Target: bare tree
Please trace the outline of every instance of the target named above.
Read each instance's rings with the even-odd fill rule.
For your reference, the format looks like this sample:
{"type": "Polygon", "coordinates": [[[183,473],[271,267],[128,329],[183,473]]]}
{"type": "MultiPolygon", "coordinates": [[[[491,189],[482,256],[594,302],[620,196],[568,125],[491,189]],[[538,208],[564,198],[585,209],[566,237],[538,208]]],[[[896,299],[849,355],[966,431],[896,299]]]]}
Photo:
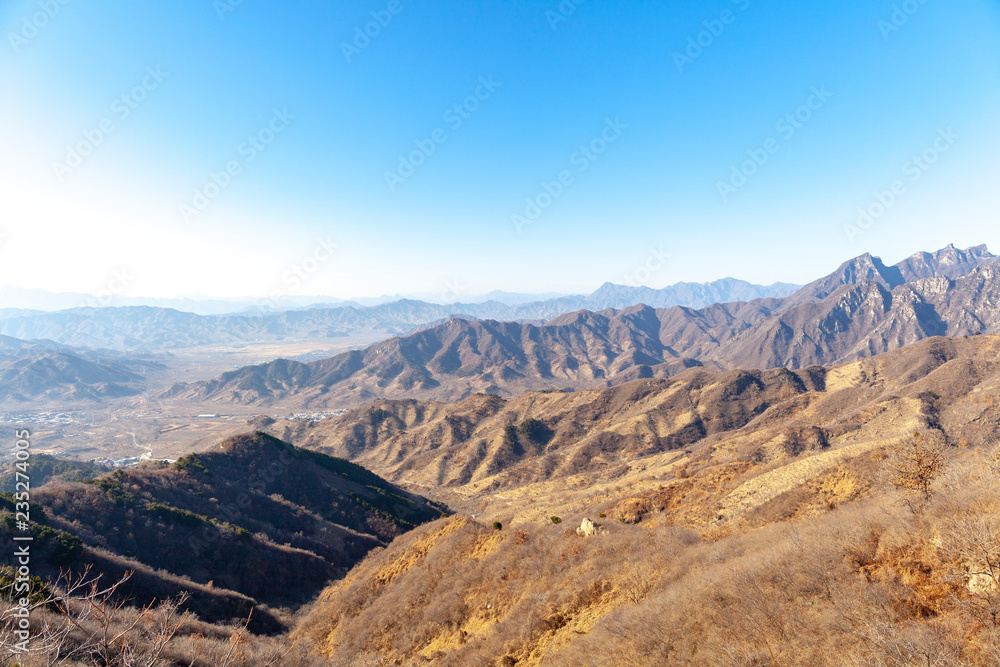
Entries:
{"type": "Polygon", "coordinates": [[[1000,626],[1000,519],[992,512],[986,512],[972,513],[950,518],[941,537],[940,548],[950,555],[961,569],[958,575],[976,603],[977,613],[996,627],[1000,626]]]}
{"type": "MultiPolygon", "coordinates": [[[[82,659],[111,667],[155,667],[160,664],[163,650],[184,622],[180,609],[187,595],[155,605],[151,603],[138,609],[129,606],[119,590],[133,575],[129,571],[114,583],[102,588],[99,576],[92,578],[88,567],[80,576],[64,572],[51,587],[51,593],[31,605],[32,618],[37,618],[30,648],[30,655],[41,659],[49,667],[74,664],[82,659]]],[[[6,659],[23,658],[9,639],[14,634],[5,632],[0,637],[0,652],[6,659]]],[[[10,618],[3,618],[4,625],[10,626],[10,618]]]]}
{"type": "Polygon", "coordinates": [[[922,434],[916,433],[890,450],[886,464],[890,472],[891,482],[896,488],[920,492],[925,500],[932,496],[931,487],[944,468],[944,456],[939,448],[928,444],[922,434]]]}

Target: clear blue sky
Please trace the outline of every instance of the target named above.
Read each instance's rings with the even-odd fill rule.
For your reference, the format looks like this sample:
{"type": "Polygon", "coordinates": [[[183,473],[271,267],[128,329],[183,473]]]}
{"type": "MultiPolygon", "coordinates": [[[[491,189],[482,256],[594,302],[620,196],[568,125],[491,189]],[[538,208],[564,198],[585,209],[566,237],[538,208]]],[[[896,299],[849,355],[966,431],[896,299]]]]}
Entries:
{"type": "Polygon", "coordinates": [[[173,3],[7,0],[0,5],[0,284],[96,293],[124,268],[129,277],[123,293],[136,296],[322,294],[345,298],[393,293],[443,293],[458,298],[492,290],[581,292],[635,276],[655,248],[671,255],[657,271],[638,274],[651,287],[732,276],[763,283],[808,281],[867,250],[894,262],[917,250],[985,242],[999,253],[997,181],[1000,146],[1000,2],[980,0],[798,2],[747,0],[612,2],[584,0],[564,17],[555,1],[428,2],[376,0],[356,3],[202,0],[173,3]],[[859,234],[844,231],[895,184],[898,194],[859,234]],[[410,175],[399,159],[419,149],[435,148],[410,175]],[[511,216],[533,214],[527,199],[548,206],[528,224],[515,225],[511,216]],[[762,165],[748,164],[745,184],[732,172],[755,154],[762,165]],[[934,164],[907,162],[927,151],[934,164]],[[211,201],[195,198],[207,186],[211,201]]]}

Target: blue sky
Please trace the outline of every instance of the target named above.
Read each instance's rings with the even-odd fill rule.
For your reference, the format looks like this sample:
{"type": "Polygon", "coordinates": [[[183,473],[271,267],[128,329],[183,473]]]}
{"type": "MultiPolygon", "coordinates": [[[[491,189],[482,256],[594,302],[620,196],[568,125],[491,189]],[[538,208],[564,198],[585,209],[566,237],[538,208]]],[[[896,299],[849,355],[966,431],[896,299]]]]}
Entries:
{"type": "Polygon", "coordinates": [[[344,298],[392,293],[442,295],[447,301],[492,290],[589,292],[604,282],[643,282],[652,287],[732,276],[762,283],[808,281],[865,251],[895,262],[915,251],[986,242],[998,253],[997,156],[1000,152],[1000,3],[981,0],[813,3],[749,0],[701,2],[428,2],[376,0],[356,3],[187,0],[183,3],[10,0],[0,5],[0,120],[0,284],[97,293],[125,271],[115,288],[130,296],[320,294],[344,298]],[[671,256],[654,272],[636,271],[664,252],[671,256]]]}

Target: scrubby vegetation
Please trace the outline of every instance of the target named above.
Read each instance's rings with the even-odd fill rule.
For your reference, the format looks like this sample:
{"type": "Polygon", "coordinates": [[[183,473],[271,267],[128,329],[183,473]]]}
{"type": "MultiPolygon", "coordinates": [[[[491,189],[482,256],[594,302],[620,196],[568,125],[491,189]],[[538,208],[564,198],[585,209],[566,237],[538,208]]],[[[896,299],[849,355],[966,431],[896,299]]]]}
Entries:
{"type": "MultiPolygon", "coordinates": [[[[50,587],[33,577],[28,629],[30,637],[27,653],[15,646],[13,630],[16,621],[7,614],[0,622],[0,662],[17,667],[91,667],[318,667],[325,662],[313,653],[292,646],[283,638],[260,637],[251,633],[246,622],[223,626],[205,623],[182,609],[186,599],[185,595],[137,608],[125,603],[121,593],[132,577],[130,572],[115,580],[103,580],[86,570],[77,576],[61,574],[50,587]]],[[[0,570],[0,599],[9,600],[13,580],[9,570],[0,570]]]]}
{"type": "Polygon", "coordinates": [[[555,433],[542,422],[532,417],[521,422],[517,429],[518,432],[528,438],[532,443],[544,446],[551,440],[555,433]]]}
{"type": "MultiPolygon", "coordinates": [[[[93,463],[72,461],[58,458],[44,454],[35,454],[30,458],[29,471],[33,486],[39,487],[51,480],[69,482],[89,480],[108,472],[108,469],[93,463]]],[[[0,492],[15,492],[16,475],[17,469],[12,465],[9,469],[0,474],[0,492]]]]}
{"type": "MultiPolygon", "coordinates": [[[[332,665],[713,666],[987,667],[1000,661],[1000,340],[938,341],[837,369],[695,372],[677,381],[645,380],[598,392],[532,395],[505,402],[477,396],[452,406],[411,401],[385,401],[315,426],[272,425],[309,434],[309,444],[322,448],[324,428],[334,429],[332,450],[373,463],[462,510],[453,516],[346,460],[308,452],[260,432],[233,439],[180,468],[153,467],[105,476],[90,484],[57,485],[38,492],[32,512],[41,565],[54,574],[57,546],[75,569],[91,564],[113,582],[134,564],[137,571],[121,587],[141,606],[156,585],[156,606],[127,612],[123,618],[173,618],[185,610],[199,612],[162,643],[164,664],[231,664],[226,652],[247,645],[246,664],[294,664],[308,655],[332,665]],[[289,610],[310,598],[284,599],[256,579],[272,577],[317,592],[321,581],[335,579],[300,617],[287,641],[247,635],[289,628],[289,610]],[[371,539],[354,568],[322,569],[355,538],[371,539]],[[198,564],[171,579],[153,569],[169,562],[198,564]],[[197,625],[224,619],[229,627],[197,625]]],[[[126,637],[155,648],[161,634],[125,619],[126,637]]],[[[1,525],[12,529],[12,499],[0,496],[1,525]]],[[[123,646],[86,664],[120,664],[123,646]]],[[[86,631],[67,646],[87,645],[86,631]]],[[[66,593],[46,579],[52,596],[66,593]]]]}
{"type": "MultiPolygon", "coordinates": [[[[62,665],[226,667],[267,665],[293,667],[324,664],[321,658],[274,635],[288,628],[291,612],[369,552],[406,530],[441,515],[444,507],[408,494],[355,464],[298,448],[260,432],[232,438],[210,452],[186,456],[170,467],[152,464],[80,482],[57,481],[33,491],[27,531],[15,518],[18,502],[11,493],[0,494],[0,536],[31,536],[30,618],[31,652],[16,654],[19,667],[62,665]]],[[[14,630],[19,620],[7,613],[0,620],[0,663],[15,664],[14,630]]],[[[0,571],[0,599],[8,602],[25,593],[14,588],[18,574],[7,567],[0,571]]]]}
{"type": "Polygon", "coordinates": [[[374,427],[378,426],[390,416],[390,413],[380,408],[373,408],[368,411],[368,420],[370,425],[374,427]]]}
{"type": "Polygon", "coordinates": [[[210,472],[200,458],[195,454],[189,454],[178,459],[173,465],[174,469],[180,471],[187,471],[196,474],[210,474],[210,472]]]}
{"type": "MultiPolygon", "coordinates": [[[[449,518],[427,525],[369,557],[344,580],[325,593],[295,635],[313,642],[338,664],[364,664],[365,660],[431,661],[441,665],[789,665],[994,665],[1000,663],[1000,518],[1000,483],[984,453],[953,449],[918,514],[908,499],[925,496],[921,489],[897,491],[888,480],[861,499],[835,508],[817,507],[794,519],[730,530],[694,530],[668,522],[610,523],[595,537],[530,528],[505,536],[467,519],[449,518]]],[[[892,473],[882,458],[873,474],[892,473]]]]}
{"type": "MultiPolygon", "coordinates": [[[[342,575],[368,552],[414,526],[440,516],[442,509],[399,489],[354,464],[294,447],[264,433],[234,437],[212,451],[184,457],[172,466],[153,465],[118,471],[85,483],[52,483],[32,493],[33,572],[49,578],[57,577],[61,568],[90,569],[95,577],[115,578],[132,569],[137,573],[119,590],[139,605],[185,594],[184,607],[210,622],[232,622],[253,613],[250,629],[256,632],[279,632],[284,622],[275,608],[294,608],[311,600],[330,580],[342,575]]],[[[0,496],[0,535],[16,533],[13,499],[0,496]]]]}

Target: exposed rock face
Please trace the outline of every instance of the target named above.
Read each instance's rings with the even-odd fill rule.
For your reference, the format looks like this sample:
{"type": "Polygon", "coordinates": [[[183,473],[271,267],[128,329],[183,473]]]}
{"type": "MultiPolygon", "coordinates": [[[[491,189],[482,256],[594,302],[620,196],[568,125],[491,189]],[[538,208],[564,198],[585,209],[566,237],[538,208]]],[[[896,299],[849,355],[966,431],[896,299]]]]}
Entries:
{"type": "Polygon", "coordinates": [[[590,537],[596,535],[598,531],[598,527],[588,518],[584,518],[582,521],[581,526],[576,530],[577,534],[586,537],[590,537]]]}
{"type": "Polygon", "coordinates": [[[964,250],[960,250],[949,244],[947,247],[934,253],[920,252],[897,264],[903,278],[907,282],[938,276],[955,279],[968,274],[976,268],[996,261],[997,257],[989,253],[985,245],[980,245],[964,250]]]}
{"type": "Polygon", "coordinates": [[[822,300],[802,303],[766,319],[713,351],[698,358],[703,362],[713,361],[724,366],[763,368],[782,366],[802,367],[814,364],[830,364],[848,362],[893,350],[933,336],[960,336],[983,332],[996,332],[1000,325],[1000,264],[994,262],[975,269],[970,273],[954,280],[943,276],[930,277],[890,288],[882,280],[873,280],[841,287],[822,300]]]}
{"type": "Polygon", "coordinates": [[[994,333],[1000,330],[1000,263],[982,247],[962,251],[949,247],[936,253],[917,255],[893,267],[865,254],[787,298],[714,305],[698,310],[682,307],[656,309],[641,304],[621,310],[582,311],[561,315],[544,324],[453,319],[415,334],[307,364],[283,360],[233,371],[208,382],[173,387],[165,396],[251,405],[293,402],[307,408],[355,406],[383,398],[408,398],[455,401],[480,392],[512,396],[535,390],[586,389],[609,387],[640,378],[670,378],[698,366],[726,369],[798,368],[844,363],[894,350],[930,337],[994,333]]]}
{"type": "Polygon", "coordinates": [[[807,285],[784,301],[785,308],[805,303],[825,299],[845,286],[854,285],[861,283],[875,283],[890,290],[906,282],[899,268],[894,266],[886,266],[881,259],[866,253],[843,264],[833,273],[807,285]]]}

